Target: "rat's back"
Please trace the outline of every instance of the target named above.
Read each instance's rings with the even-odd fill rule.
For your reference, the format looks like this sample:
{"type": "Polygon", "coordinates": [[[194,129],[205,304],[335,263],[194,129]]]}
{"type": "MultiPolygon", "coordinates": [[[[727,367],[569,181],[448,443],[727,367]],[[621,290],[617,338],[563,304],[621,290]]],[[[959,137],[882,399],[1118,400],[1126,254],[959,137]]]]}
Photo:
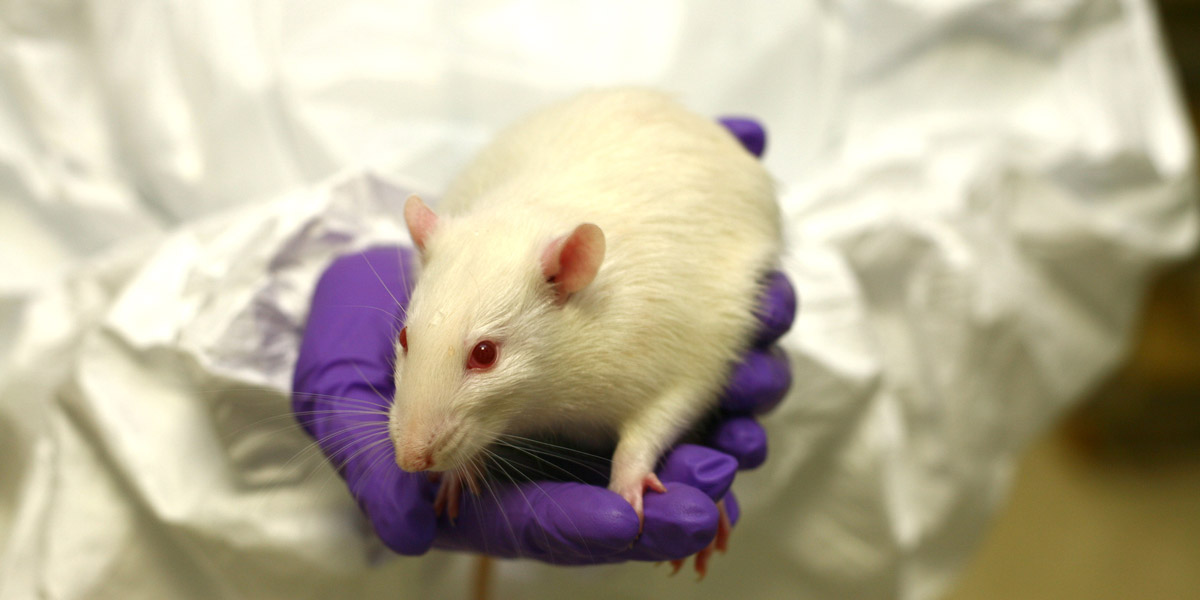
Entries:
{"type": "Polygon", "coordinates": [[[723,127],[708,118],[692,113],[663,93],[635,88],[587,92],[538,112],[501,132],[452,183],[441,204],[453,214],[478,208],[478,203],[536,205],[544,209],[565,209],[575,215],[581,209],[617,226],[674,218],[687,213],[700,217],[733,218],[757,229],[758,239],[779,237],[779,221],[772,183],[766,171],[723,127]],[[720,204],[707,203],[713,194],[722,195],[720,204]]]}

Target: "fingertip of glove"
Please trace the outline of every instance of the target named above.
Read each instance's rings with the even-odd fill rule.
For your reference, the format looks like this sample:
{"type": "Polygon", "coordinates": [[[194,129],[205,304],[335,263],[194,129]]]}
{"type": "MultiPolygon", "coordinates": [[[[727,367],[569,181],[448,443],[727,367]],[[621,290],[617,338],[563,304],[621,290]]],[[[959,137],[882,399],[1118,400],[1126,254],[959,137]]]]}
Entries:
{"type": "Polygon", "coordinates": [[[415,527],[409,526],[402,529],[376,525],[376,531],[382,541],[389,549],[398,554],[409,556],[416,556],[423,555],[431,549],[436,531],[435,523],[432,516],[428,522],[415,527]]]}
{"type": "Polygon", "coordinates": [[[630,553],[630,558],[637,560],[662,560],[683,558],[694,554],[707,546],[716,535],[719,517],[716,505],[706,493],[696,488],[676,482],[668,485],[666,494],[647,493],[644,502],[645,522],[641,536],[630,553]]]}
{"type": "Polygon", "coordinates": [[[798,301],[795,290],[787,276],[781,271],[776,270],[771,273],[767,279],[757,315],[759,320],[759,328],[755,340],[755,346],[764,347],[773,343],[788,331],[791,327],[795,318],[798,306],[798,301]]]}
{"type": "Polygon", "coordinates": [[[736,524],[740,518],[740,506],[734,493],[732,491],[724,497],[726,515],[731,525],[736,525],[736,524]]]}
{"type": "Polygon", "coordinates": [[[683,444],[674,449],[666,458],[658,472],[661,480],[669,484],[673,482],[682,483],[700,490],[714,501],[724,496],[735,478],[739,463],[734,457],[712,448],[690,444],[683,444]]]}
{"type": "Polygon", "coordinates": [[[593,564],[613,562],[614,556],[633,545],[639,534],[638,518],[632,507],[620,496],[604,488],[577,483],[544,481],[500,488],[495,495],[480,497],[466,503],[460,510],[459,519],[452,525],[442,519],[435,546],[451,549],[466,550],[510,558],[524,557],[555,564],[593,564]]]}
{"type": "Polygon", "coordinates": [[[735,417],[726,420],[717,426],[709,440],[712,446],[736,460],[738,470],[755,469],[765,462],[767,454],[767,435],[762,426],[753,417],[735,417]]]}
{"type": "Polygon", "coordinates": [[[424,503],[415,503],[396,511],[367,509],[367,513],[376,532],[387,547],[399,554],[412,556],[424,554],[431,548],[436,534],[436,517],[432,505],[424,503]]]}
{"type": "Polygon", "coordinates": [[[741,144],[747,151],[756,157],[761,158],[765,150],[767,139],[766,131],[756,120],[745,117],[735,117],[731,116],[718,119],[719,123],[725,127],[741,144]]]}
{"type": "Polygon", "coordinates": [[[548,523],[555,531],[555,538],[577,552],[602,552],[607,553],[628,547],[638,536],[639,524],[637,515],[632,506],[619,495],[606,489],[582,484],[565,483],[552,487],[541,506],[542,516],[549,517],[548,523]]]}
{"type": "Polygon", "coordinates": [[[721,399],[721,408],[733,413],[748,413],[759,414],[770,411],[784,398],[792,382],[791,370],[785,353],[778,346],[763,350],[754,350],[743,356],[742,362],[737,365],[721,399]]]}
{"type": "Polygon", "coordinates": [[[436,517],[432,502],[432,487],[422,475],[407,473],[388,473],[348,478],[347,483],[376,532],[385,545],[397,553],[405,555],[420,555],[428,551],[432,545],[436,534],[436,517]]]}

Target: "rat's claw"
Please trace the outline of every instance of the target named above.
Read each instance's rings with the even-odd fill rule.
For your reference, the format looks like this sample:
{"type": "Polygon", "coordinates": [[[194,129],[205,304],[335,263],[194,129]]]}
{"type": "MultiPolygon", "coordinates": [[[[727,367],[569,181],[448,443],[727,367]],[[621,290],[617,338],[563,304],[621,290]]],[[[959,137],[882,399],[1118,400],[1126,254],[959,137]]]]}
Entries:
{"type": "Polygon", "coordinates": [[[456,484],[449,493],[449,501],[447,505],[447,513],[452,524],[457,519],[459,512],[459,505],[461,494],[461,485],[456,484]]]}
{"type": "Polygon", "coordinates": [[[724,500],[723,499],[716,504],[718,510],[719,516],[717,533],[713,543],[714,548],[722,553],[727,552],[729,539],[732,531],[732,526],[726,509],[724,500]]]}
{"type": "Polygon", "coordinates": [[[681,569],[685,563],[686,559],[679,559],[675,560],[671,560],[670,562],[673,567],[673,569],[669,576],[675,576],[681,569]]]}
{"type": "Polygon", "coordinates": [[[698,581],[703,579],[707,572],[708,562],[714,550],[714,547],[711,543],[710,545],[696,554],[694,566],[699,576],[698,581]]]}
{"type": "Polygon", "coordinates": [[[444,510],[452,523],[457,518],[459,513],[459,505],[462,487],[462,478],[453,472],[448,472],[442,479],[441,484],[438,489],[434,502],[434,506],[435,514],[440,516],[444,510]]]}
{"type": "Polygon", "coordinates": [[[651,472],[646,475],[643,482],[645,487],[653,490],[659,493],[666,493],[667,489],[655,473],[651,472]]]}
{"type": "Polygon", "coordinates": [[[440,485],[436,493],[433,505],[436,514],[439,516],[444,513],[447,501],[447,485],[440,485]]]}

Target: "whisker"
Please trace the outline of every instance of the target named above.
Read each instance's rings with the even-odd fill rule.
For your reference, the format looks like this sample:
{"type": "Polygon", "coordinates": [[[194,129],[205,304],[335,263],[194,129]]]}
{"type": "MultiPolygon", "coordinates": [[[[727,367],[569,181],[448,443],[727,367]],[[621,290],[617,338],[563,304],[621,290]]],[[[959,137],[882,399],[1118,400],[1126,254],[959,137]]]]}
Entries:
{"type": "MultiPolygon", "coordinates": [[[[327,462],[336,468],[344,468],[347,463],[354,458],[365,453],[377,450],[380,446],[389,442],[388,438],[384,438],[372,442],[365,446],[353,455],[340,462],[340,465],[336,465],[331,457],[327,462]]],[[[318,491],[323,492],[326,486],[334,479],[342,481],[342,485],[347,485],[342,477],[333,478],[327,479],[318,487],[318,491]]],[[[377,463],[387,458],[387,454],[385,450],[368,465],[368,469],[372,468],[377,463]]],[[[364,470],[364,473],[368,471],[364,470]]]]}
{"type": "Polygon", "coordinates": [[[397,324],[403,326],[405,322],[401,315],[389,311],[380,307],[368,305],[360,305],[345,304],[341,305],[337,305],[337,308],[354,308],[371,309],[385,314],[397,324]]]}
{"type": "MultiPolygon", "coordinates": [[[[368,266],[378,281],[394,302],[396,306],[404,306],[395,296],[379,274],[369,259],[364,255],[362,255],[363,260],[368,266]]],[[[402,272],[405,269],[401,268],[402,272]]]]}
{"type": "MultiPolygon", "coordinates": [[[[513,542],[513,548],[518,551],[516,556],[520,556],[519,547],[519,539],[512,524],[494,487],[490,484],[485,487],[494,500],[498,512],[503,519],[513,542]]],[[[490,451],[484,449],[484,452],[491,455],[490,451]]],[[[483,529],[483,524],[479,523],[480,528],[483,529]]],[[[480,517],[482,520],[482,513],[480,517]]]]}
{"type": "MultiPolygon", "coordinates": [[[[297,411],[284,415],[278,415],[267,418],[272,419],[296,416],[304,416],[325,415],[329,416],[346,415],[363,415],[381,417],[387,417],[389,412],[377,410],[351,409],[316,409],[318,410],[297,411]]],[[[386,422],[387,418],[381,418],[378,422],[386,422]]]]}
{"type": "MultiPolygon", "coordinates": [[[[314,452],[323,457],[323,462],[327,462],[336,467],[344,466],[345,458],[341,465],[334,464],[335,457],[341,459],[337,456],[354,442],[358,441],[362,438],[350,435],[353,430],[365,428],[357,426],[366,424],[359,424],[337,430],[307,444],[285,463],[282,468],[286,468],[296,459],[306,454],[310,454],[314,452]],[[344,436],[349,439],[339,439],[344,436]]],[[[390,441],[385,431],[381,430],[376,435],[382,434],[382,441],[390,441]]]]}
{"type": "Polygon", "coordinates": [[[357,363],[351,361],[351,365],[362,380],[375,394],[379,398],[386,404],[391,405],[392,399],[381,393],[364,373],[362,372],[357,363]]]}
{"type": "MultiPolygon", "coordinates": [[[[561,514],[567,518],[579,539],[584,545],[586,552],[586,556],[590,557],[594,555],[587,546],[587,540],[575,523],[572,514],[559,504],[537,481],[530,479],[528,482],[538,489],[538,491],[558,509],[561,514]]],[[[513,479],[502,466],[506,476],[510,479],[520,492],[527,505],[530,509],[531,513],[537,514],[524,492],[523,488],[513,480],[513,479]]],[[[535,516],[535,521],[539,525],[548,548],[551,547],[545,525],[540,519],[535,516]]],[[[517,465],[514,465],[507,460],[501,459],[515,469],[517,465]]]]}
{"type": "Polygon", "coordinates": [[[343,468],[358,457],[367,452],[372,451],[391,441],[386,435],[381,437],[368,443],[350,455],[344,457],[340,455],[343,450],[362,440],[359,438],[355,438],[348,440],[337,449],[330,453],[336,455],[330,457],[331,462],[335,460],[339,462],[338,466],[343,468]]]}
{"type": "MultiPolygon", "coordinates": [[[[588,482],[569,469],[541,457],[547,456],[565,461],[585,469],[601,477],[607,477],[609,474],[584,461],[557,454],[550,450],[537,449],[524,447],[507,442],[502,439],[497,439],[494,443],[513,449],[526,455],[541,463],[547,464],[555,468],[573,480],[583,483],[588,482]]],[[[548,475],[548,473],[539,469],[539,474],[548,475]]]]}
{"type": "Polygon", "coordinates": [[[394,454],[390,453],[385,450],[372,460],[364,470],[364,474],[368,476],[375,470],[379,468],[388,468],[388,466],[395,467],[393,471],[385,471],[383,476],[388,477],[396,477],[396,472],[401,471],[394,461],[394,454]]]}
{"type": "Polygon", "coordinates": [[[392,403],[390,399],[381,404],[373,400],[338,395],[313,392],[294,391],[266,386],[257,387],[253,386],[225,386],[205,387],[201,386],[194,389],[200,392],[211,395],[226,396],[255,392],[261,392],[270,394],[271,398],[248,398],[239,396],[238,401],[248,402],[252,400],[267,403],[287,402],[288,397],[297,396],[307,399],[331,404],[335,401],[361,405],[368,408],[388,409],[392,403]]]}
{"type": "MultiPolygon", "coordinates": [[[[547,548],[551,547],[550,536],[546,532],[546,525],[542,520],[523,488],[504,466],[505,463],[510,467],[515,470],[517,474],[521,474],[521,470],[503,457],[490,452],[491,456],[499,461],[496,463],[503,475],[511,482],[512,486],[516,492],[521,494],[521,498],[529,510],[529,515],[532,515],[534,523],[538,524],[538,529],[541,533],[542,539],[545,543],[547,548]]],[[[544,496],[553,500],[545,490],[534,481],[530,481],[538,490],[544,496]]],[[[561,505],[558,509],[562,509],[561,505]]]]}
{"type": "Polygon", "coordinates": [[[545,446],[566,451],[607,462],[611,462],[611,457],[596,454],[568,446],[557,444],[544,440],[533,438],[525,437],[513,434],[504,434],[503,438],[513,439],[521,441],[545,446]]]}
{"type": "MultiPolygon", "coordinates": [[[[401,284],[410,300],[413,289],[413,282],[408,281],[409,272],[412,268],[412,264],[400,264],[398,269],[401,281],[401,284]]],[[[407,322],[407,305],[402,305],[398,304],[402,314],[401,316],[404,322],[407,322]]],[[[398,253],[398,262],[403,261],[405,253],[398,253]]]]}

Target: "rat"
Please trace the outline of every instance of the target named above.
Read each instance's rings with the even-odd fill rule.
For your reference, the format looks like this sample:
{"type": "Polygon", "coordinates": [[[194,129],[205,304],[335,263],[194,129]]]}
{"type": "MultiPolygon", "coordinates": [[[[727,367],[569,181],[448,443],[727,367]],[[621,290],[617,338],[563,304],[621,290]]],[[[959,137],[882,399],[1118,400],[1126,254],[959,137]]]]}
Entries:
{"type": "Polygon", "coordinates": [[[502,131],[449,186],[437,214],[415,195],[406,200],[404,216],[421,264],[396,349],[395,396],[389,418],[389,433],[400,469],[443,473],[435,506],[454,517],[463,482],[473,489],[488,445],[508,437],[550,435],[587,444],[615,443],[608,488],[626,498],[642,522],[645,491],[666,492],[653,470],[662,453],[713,409],[735,361],[751,342],[763,274],[776,263],[782,245],[780,217],[772,180],[764,168],[723,126],[689,111],[661,92],[631,88],[587,92],[541,110],[502,131]]]}

